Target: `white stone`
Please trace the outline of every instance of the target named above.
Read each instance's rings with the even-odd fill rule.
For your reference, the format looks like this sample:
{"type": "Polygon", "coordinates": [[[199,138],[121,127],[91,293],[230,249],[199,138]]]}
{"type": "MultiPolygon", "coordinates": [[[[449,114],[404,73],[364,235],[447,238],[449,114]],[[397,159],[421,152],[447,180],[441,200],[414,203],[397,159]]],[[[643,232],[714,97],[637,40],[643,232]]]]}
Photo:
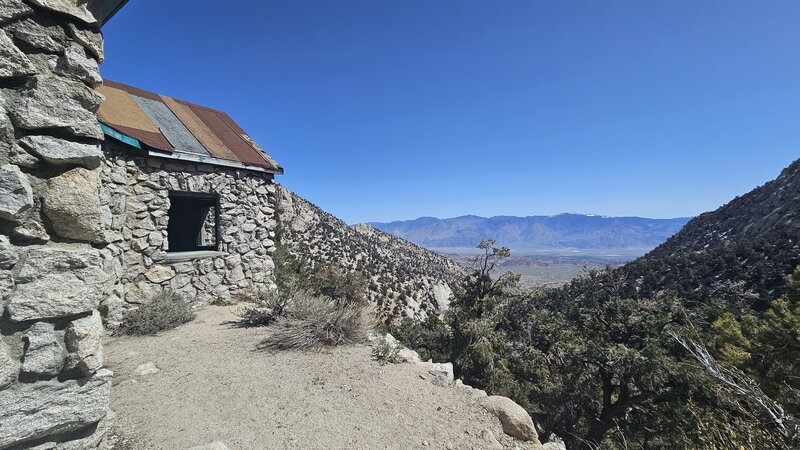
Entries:
{"type": "Polygon", "coordinates": [[[15,290],[9,295],[7,309],[12,321],[24,321],[69,316],[90,312],[97,307],[104,297],[103,286],[109,275],[102,269],[103,265],[102,258],[97,250],[81,246],[77,248],[73,245],[68,248],[54,247],[37,247],[22,255],[15,271],[15,290]]]}
{"type": "Polygon", "coordinates": [[[25,220],[12,231],[12,236],[17,239],[30,243],[35,243],[44,244],[51,238],[42,224],[37,221],[32,219],[27,220],[25,220]]]}
{"type": "Polygon", "coordinates": [[[44,213],[50,219],[54,231],[61,237],[98,243],[103,243],[107,242],[104,231],[104,215],[111,216],[107,206],[102,205],[100,199],[100,181],[99,172],[80,168],[75,168],[49,181],[47,193],[44,198],[44,213]]]}
{"type": "Polygon", "coordinates": [[[171,279],[176,275],[175,271],[171,268],[167,266],[154,266],[145,273],[145,277],[150,281],[154,283],[161,283],[167,281],[171,279]]]}
{"type": "Polygon", "coordinates": [[[480,404],[488,411],[498,417],[502,425],[504,433],[516,438],[526,441],[532,441],[538,444],[538,435],[536,431],[532,420],[528,413],[520,406],[512,400],[506,397],[498,396],[489,396],[481,399],[480,404]]]}
{"type": "Polygon", "coordinates": [[[26,175],[22,173],[17,166],[9,164],[0,167],[0,219],[15,221],[19,221],[21,215],[33,206],[33,191],[26,175]]]}
{"type": "Polygon", "coordinates": [[[37,322],[28,329],[25,335],[25,339],[28,343],[26,349],[23,360],[22,371],[26,373],[48,376],[55,376],[61,371],[65,364],[66,352],[63,346],[55,333],[53,324],[45,322],[37,322]]]}
{"type": "Polygon", "coordinates": [[[153,362],[148,362],[138,366],[134,371],[134,376],[145,376],[155,374],[161,371],[153,362]]]}
{"type": "Polygon", "coordinates": [[[70,353],[69,358],[69,368],[78,368],[86,376],[93,374],[103,366],[103,354],[102,339],[104,330],[100,313],[95,309],[90,316],[72,321],[66,328],[65,339],[67,349],[70,353]]]}
{"type": "Polygon", "coordinates": [[[434,376],[431,380],[434,384],[443,386],[448,385],[453,382],[454,378],[453,371],[453,367],[452,363],[434,363],[429,370],[429,373],[434,376]]]}
{"type": "Polygon", "coordinates": [[[16,47],[8,35],[4,31],[0,30],[0,78],[20,77],[36,73],[35,67],[25,54],[16,47]]]}
{"type": "Polygon", "coordinates": [[[95,112],[103,100],[103,96],[81,82],[53,75],[38,75],[29,78],[24,87],[17,93],[14,105],[8,108],[14,124],[19,128],[34,130],[52,128],[62,129],[76,136],[103,140],[103,134],[99,126],[95,112]]]}
{"type": "Polygon", "coordinates": [[[37,6],[71,16],[90,25],[96,24],[98,21],[90,10],[88,6],[90,2],[83,0],[76,1],[74,0],[30,0],[30,2],[37,6]]]}
{"type": "Polygon", "coordinates": [[[192,447],[187,450],[229,450],[227,446],[223,442],[219,441],[216,441],[211,443],[192,447]]]}
{"type": "Polygon", "coordinates": [[[43,135],[33,135],[22,138],[19,142],[33,154],[54,165],[79,165],[91,169],[98,168],[102,160],[102,152],[99,144],[85,144],[43,135]]]}
{"type": "Polygon", "coordinates": [[[0,448],[6,448],[12,445],[23,445],[27,442],[51,435],[76,431],[98,422],[105,417],[109,409],[109,397],[112,375],[111,371],[102,368],[92,378],[60,382],[56,380],[34,383],[18,383],[13,388],[0,391],[0,422],[3,426],[0,436],[0,448]]]}

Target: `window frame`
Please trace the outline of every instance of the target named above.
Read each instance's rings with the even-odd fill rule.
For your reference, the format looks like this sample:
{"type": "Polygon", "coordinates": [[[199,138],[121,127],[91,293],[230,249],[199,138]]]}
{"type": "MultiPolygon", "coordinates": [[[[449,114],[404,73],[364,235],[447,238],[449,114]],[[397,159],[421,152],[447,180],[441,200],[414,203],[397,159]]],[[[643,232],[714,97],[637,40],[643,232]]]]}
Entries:
{"type": "MultiPolygon", "coordinates": [[[[172,198],[176,197],[201,199],[208,200],[213,200],[214,204],[214,246],[199,247],[192,250],[174,250],[169,247],[169,231],[167,231],[167,255],[174,254],[185,254],[203,252],[219,252],[221,239],[220,222],[220,211],[221,209],[220,194],[212,192],[202,192],[188,191],[168,190],[168,197],[170,200],[170,210],[172,206],[172,198]]],[[[169,230],[170,213],[168,208],[167,213],[167,220],[168,218],[167,230],[169,230]]]]}

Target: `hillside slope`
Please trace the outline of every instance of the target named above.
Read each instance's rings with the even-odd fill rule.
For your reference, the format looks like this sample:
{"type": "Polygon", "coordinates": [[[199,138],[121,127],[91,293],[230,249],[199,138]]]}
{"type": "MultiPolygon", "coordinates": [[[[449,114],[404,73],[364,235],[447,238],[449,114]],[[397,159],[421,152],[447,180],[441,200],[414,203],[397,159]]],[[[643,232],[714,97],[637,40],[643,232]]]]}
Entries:
{"type": "MultiPolygon", "coordinates": [[[[615,274],[627,280],[624,284],[627,296],[646,297],[665,290],[675,291],[688,302],[705,302],[712,299],[731,301],[745,300],[756,310],[764,309],[770,302],[785,292],[785,278],[800,262],[800,159],[782,171],[776,179],[765,184],[713,211],[705,213],[691,220],[681,231],[644,256],[616,270],[615,274]]],[[[575,280],[564,292],[566,299],[581,294],[589,286],[584,286],[585,280],[575,280]]]]}
{"type": "Polygon", "coordinates": [[[430,312],[446,309],[451,285],[463,278],[465,271],[461,266],[438,254],[363,224],[352,227],[279,185],[278,195],[279,221],[284,231],[283,240],[290,248],[291,253],[307,259],[311,264],[320,266],[333,264],[347,270],[355,270],[365,275],[369,281],[368,299],[376,305],[382,318],[424,317],[430,312]]]}
{"type": "Polygon", "coordinates": [[[621,249],[625,248],[650,249],[660,244],[679,230],[690,219],[686,218],[664,219],[653,219],[637,217],[607,217],[594,215],[560,214],[553,216],[530,216],[526,217],[496,216],[487,218],[473,215],[443,219],[424,217],[413,220],[384,223],[370,223],[373,227],[426,247],[473,247],[484,238],[491,237],[500,245],[516,249],[621,249]]]}

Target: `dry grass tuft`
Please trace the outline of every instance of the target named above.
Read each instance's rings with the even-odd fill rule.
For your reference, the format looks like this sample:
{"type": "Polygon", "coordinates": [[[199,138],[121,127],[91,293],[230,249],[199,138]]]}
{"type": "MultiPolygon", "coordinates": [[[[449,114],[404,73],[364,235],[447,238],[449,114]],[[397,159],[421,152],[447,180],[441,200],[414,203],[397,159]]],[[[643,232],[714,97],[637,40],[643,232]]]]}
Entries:
{"type": "Polygon", "coordinates": [[[375,314],[368,306],[360,304],[338,305],[332,300],[307,296],[296,297],[293,303],[292,313],[287,318],[277,321],[273,332],[258,345],[259,349],[282,350],[294,349],[309,350],[316,350],[326,347],[355,344],[366,342],[375,325],[375,314]]]}
{"type": "Polygon", "coordinates": [[[127,313],[116,333],[130,335],[154,335],[161,331],[171,329],[194,319],[195,313],[179,293],[166,291],[159,294],[148,304],[127,313]]]}

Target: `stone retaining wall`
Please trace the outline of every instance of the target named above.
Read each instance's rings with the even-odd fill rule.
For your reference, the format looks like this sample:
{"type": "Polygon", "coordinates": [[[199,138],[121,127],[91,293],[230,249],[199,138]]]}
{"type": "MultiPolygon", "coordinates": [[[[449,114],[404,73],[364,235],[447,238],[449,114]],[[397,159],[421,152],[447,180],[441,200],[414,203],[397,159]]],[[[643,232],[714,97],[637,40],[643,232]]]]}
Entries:
{"type": "Polygon", "coordinates": [[[113,270],[119,281],[113,289],[114,295],[103,304],[110,324],[120,321],[126,309],[151,301],[160,291],[170,290],[180,293],[188,301],[208,302],[214,300],[226,300],[236,293],[256,289],[274,287],[273,263],[275,218],[275,187],[272,174],[180,161],[137,155],[131,147],[110,139],[103,144],[105,159],[101,173],[101,197],[108,200],[112,222],[105,238],[111,243],[108,247],[114,255],[113,270]],[[214,194],[219,196],[219,240],[217,252],[204,252],[199,256],[186,256],[177,259],[169,252],[167,230],[171,191],[214,194]]]}
{"type": "Polygon", "coordinates": [[[102,334],[103,326],[99,306],[111,293],[115,282],[109,272],[113,258],[103,231],[111,217],[108,207],[100,198],[101,132],[95,113],[103,98],[92,89],[102,83],[97,64],[103,60],[103,38],[93,17],[81,2],[54,0],[0,0],[0,313],[0,447],[89,448],[96,445],[107,418],[112,373],[103,368],[102,334]]]}

